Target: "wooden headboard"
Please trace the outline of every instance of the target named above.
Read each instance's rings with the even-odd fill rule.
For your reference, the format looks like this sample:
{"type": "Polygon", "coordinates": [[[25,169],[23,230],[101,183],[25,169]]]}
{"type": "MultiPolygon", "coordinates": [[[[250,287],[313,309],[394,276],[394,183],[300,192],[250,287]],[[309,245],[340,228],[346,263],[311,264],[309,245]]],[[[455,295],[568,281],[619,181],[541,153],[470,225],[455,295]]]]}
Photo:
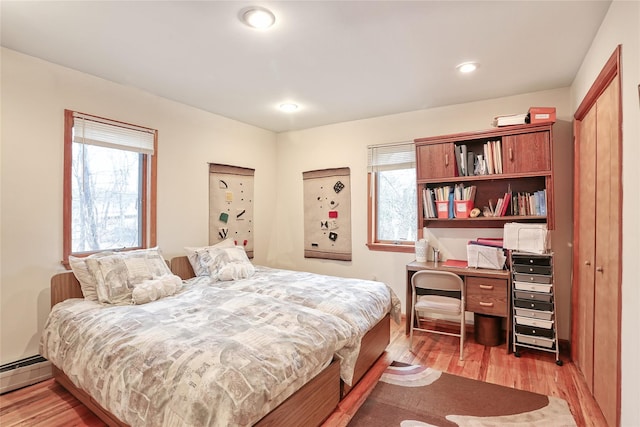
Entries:
{"type": "MultiPolygon", "coordinates": [[[[50,285],[51,289],[51,307],[58,303],[71,298],[84,298],[80,284],[76,278],[72,271],[59,273],[54,275],[51,279],[50,285]]],[[[191,274],[190,276],[184,277],[180,274],[174,271],[172,263],[167,262],[172,272],[184,279],[192,277],[196,277],[186,256],[178,258],[183,258],[186,262],[187,266],[182,266],[182,259],[177,262],[180,266],[178,271],[182,271],[186,275],[191,274]]]]}
{"type": "Polygon", "coordinates": [[[170,264],[171,271],[176,275],[185,280],[195,277],[195,274],[187,256],[179,256],[171,259],[170,264]]]}
{"type": "Polygon", "coordinates": [[[55,274],[51,279],[51,307],[60,302],[72,298],[84,298],[80,284],[72,272],[66,272],[55,274]]]}

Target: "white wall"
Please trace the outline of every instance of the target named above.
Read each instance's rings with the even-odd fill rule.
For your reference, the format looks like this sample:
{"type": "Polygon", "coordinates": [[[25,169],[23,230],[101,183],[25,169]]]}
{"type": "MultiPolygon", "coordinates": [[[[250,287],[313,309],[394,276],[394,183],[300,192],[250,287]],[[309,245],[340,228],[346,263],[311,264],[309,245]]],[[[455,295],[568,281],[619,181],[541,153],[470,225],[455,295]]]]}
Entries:
{"type": "Polygon", "coordinates": [[[276,137],[274,133],[211,114],[130,88],[62,67],[3,48],[1,70],[1,142],[1,184],[0,339],[0,365],[38,353],[39,336],[49,310],[49,282],[52,275],[62,270],[62,241],[63,112],[65,108],[158,129],[158,243],[167,258],[183,254],[183,246],[205,245],[208,241],[208,161],[255,168],[255,204],[256,262],[264,263],[270,239],[275,196],[276,137]]]}
{"type": "MultiPolygon", "coordinates": [[[[572,147],[568,88],[560,89],[491,100],[399,114],[278,134],[278,202],[275,228],[278,233],[277,246],[268,261],[281,267],[370,279],[374,277],[389,284],[405,304],[406,264],[414,259],[414,254],[371,251],[365,246],[367,239],[367,146],[373,144],[408,141],[421,137],[488,129],[494,115],[526,112],[530,106],[556,106],[558,121],[554,127],[554,168],[556,172],[556,212],[557,228],[552,237],[556,256],[557,276],[562,282],[559,287],[560,338],[569,339],[569,313],[572,226],[571,211],[572,147]],[[350,167],[352,198],[352,262],[305,259],[303,251],[304,233],[302,172],[333,167],[350,167]]],[[[466,259],[466,244],[469,239],[484,236],[502,236],[502,229],[430,229],[430,244],[439,246],[444,258],[466,259]]]]}
{"type": "Polygon", "coordinates": [[[622,45],[622,135],[623,139],[622,156],[623,198],[622,221],[623,234],[622,247],[622,337],[621,348],[622,393],[621,426],[637,426],[640,422],[640,406],[637,401],[640,394],[640,368],[638,364],[640,357],[640,288],[636,269],[640,260],[640,222],[637,214],[640,209],[640,194],[637,190],[640,182],[640,171],[637,160],[640,156],[640,99],[638,87],[640,83],[640,2],[614,0],[587,54],[571,88],[572,111],[576,110],[592,85],[604,65],[618,45],[622,45]]]}

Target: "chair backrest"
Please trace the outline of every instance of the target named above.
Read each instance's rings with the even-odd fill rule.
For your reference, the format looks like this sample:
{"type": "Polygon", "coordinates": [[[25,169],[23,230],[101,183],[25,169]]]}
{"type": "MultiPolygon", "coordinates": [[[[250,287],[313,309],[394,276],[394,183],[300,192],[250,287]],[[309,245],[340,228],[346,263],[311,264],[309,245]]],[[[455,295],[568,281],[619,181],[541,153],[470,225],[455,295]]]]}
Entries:
{"type": "Polygon", "coordinates": [[[434,270],[422,270],[417,272],[413,275],[411,280],[413,289],[417,288],[444,291],[458,291],[464,293],[464,283],[461,277],[454,273],[450,272],[434,270]]]}

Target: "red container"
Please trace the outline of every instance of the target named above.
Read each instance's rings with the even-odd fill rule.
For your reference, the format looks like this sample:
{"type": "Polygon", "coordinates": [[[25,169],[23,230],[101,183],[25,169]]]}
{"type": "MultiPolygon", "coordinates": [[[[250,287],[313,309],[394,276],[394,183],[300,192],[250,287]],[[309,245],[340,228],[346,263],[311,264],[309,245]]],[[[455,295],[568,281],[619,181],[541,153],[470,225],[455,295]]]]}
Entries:
{"type": "Polygon", "coordinates": [[[469,218],[470,213],[474,206],[474,202],[471,200],[455,200],[454,203],[454,214],[456,218],[469,218]]]}
{"type": "Polygon", "coordinates": [[[447,201],[436,201],[437,213],[437,217],[440,218],[448,218],[448,210],[449,202],[447,201]]]}

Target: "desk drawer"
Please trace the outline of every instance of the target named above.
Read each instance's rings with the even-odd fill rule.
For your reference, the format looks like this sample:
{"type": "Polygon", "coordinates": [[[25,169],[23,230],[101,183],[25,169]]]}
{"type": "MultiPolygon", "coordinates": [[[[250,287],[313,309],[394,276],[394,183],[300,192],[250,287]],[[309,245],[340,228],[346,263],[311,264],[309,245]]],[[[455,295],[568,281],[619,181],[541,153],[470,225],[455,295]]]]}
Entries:
{"type": "Polygon", "coordinates": [[[514,273],[514,281],[533,283],[546,284],[550,284],[552,281],[552,277],[548,275],[524,274],[526,273],[514,273]]]}
{"type": "Polygon", "coordinates": [[[516,342],[525,344],[529,345],[533,345],[546,348],[553,348],[555,343],[556,342],[552,339],[541,337],[534,337],[526,335],[520,334],[516,334],[516,342]]]}
{"type": "Polygon", "coordinates": [[[475,313],[506,317],[508,316],[508,280],[485,278],[468,276],[466,279],[466,309],[475,313]]]}
{"type": "Polygon", "coordinates": [[[532,327],[551,329],[553,328],[554,320],[543,320],[539,319],[515,315],[515,324],[526,325],[532,327]]]}
{"type": "Polygon", "coordinates": [[[551,311],[544,311],[528,309],[524,308],[520,308],[516,306],[514,310],[517,316],[522,316],[530,318],[539,319],[550,321],[554,319],[554,313],[551,311]]]}
{"type": "Polygon", "coordinates": [[[553,333],[553,329],[539,328],[529,326],[525,325],[515,324],[516,333],[522,334],[539,337],[543,337],[553,339],[554,337],[553,333]]]}
{"type": "Polygon", "coordinates": [[[538,266],[551,266],[551,257],[545,255],[523,254],[512,254],[512,260],[513,264],[527,265],[538,266]]]}
{"type": "Polygon", "coordinates": [[[515,307],[520,308],[524,308],[532,310],[537,310],[549,312],[553,311],[553,304],[549,302],[543,302],[531,300],[525,300],[515,299],[514,302],[515,307]]]}
{"type": "Polygon", "coordinates": [[[517,273],[527,273],[531,274],[550,275],[552,274],[552,270],[550,266],[523,265],[519,264],[514,264],[512,268],[517,273]]]}
{"type": "Polygon", "coordinates": [[[513,281],[513,285],[516,290],[528,291],[548,293],[551,293],[552,289],[552,284],[544,284],[530,283],[513,281]]]}
{"type": "Polygon", "coordinates": [[[548,302],[552,302],[552,294],[548,293],[542,293],[522,291],[516,290],[515,293],[515,298],[519,299],[523,299],[537,301],[548,302]]]}

